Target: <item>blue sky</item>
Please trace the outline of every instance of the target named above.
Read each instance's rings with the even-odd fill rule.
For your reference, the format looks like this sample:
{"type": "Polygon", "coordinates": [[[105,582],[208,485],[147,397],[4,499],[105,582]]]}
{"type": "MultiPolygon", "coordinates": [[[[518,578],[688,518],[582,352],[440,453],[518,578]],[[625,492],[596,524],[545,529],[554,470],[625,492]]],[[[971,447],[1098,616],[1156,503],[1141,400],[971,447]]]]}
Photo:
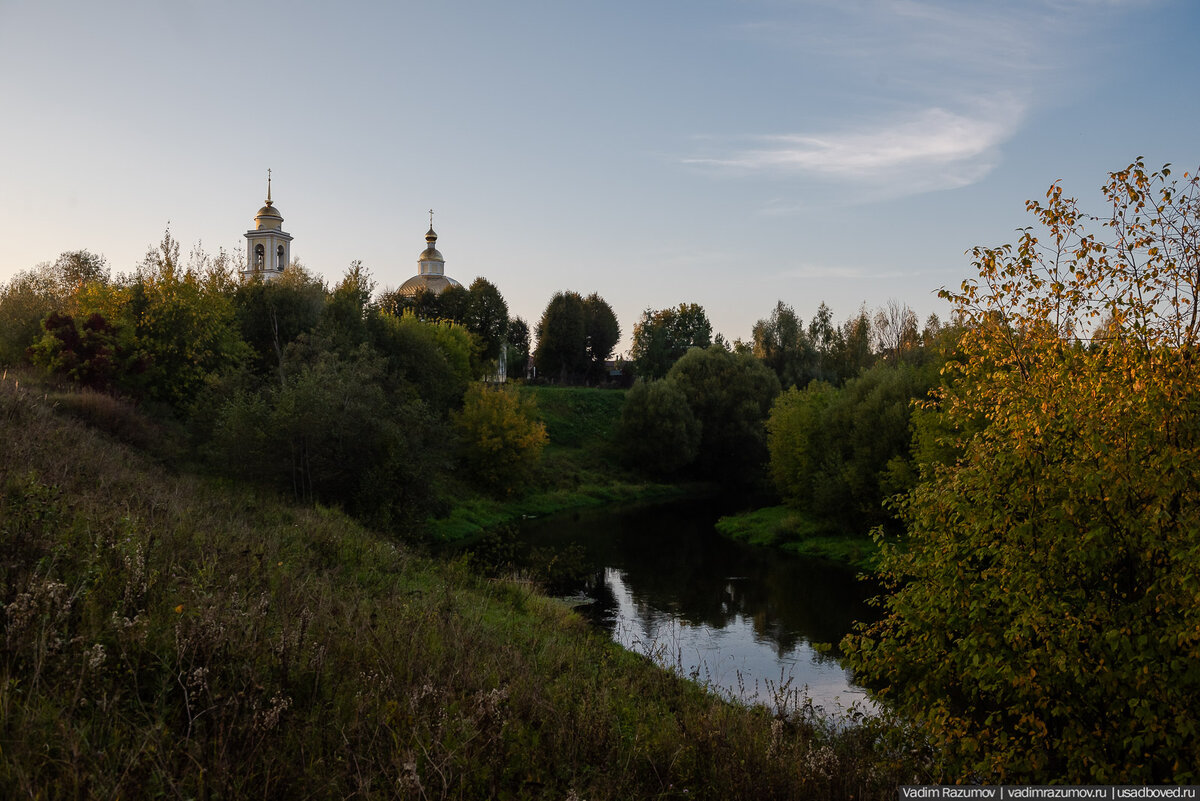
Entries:
{"type": "Polygon", "coordinates": [[[641,310],[697,301],[729,340],[742,337],[782,299],[806,319],[825,300],[838,320],[896,298],[925,314],[946,311],[935,291],[970,276],[969,247],[1013,241],[1028,198],[1040,197],[1054,179],[1097,209],[1104,176],[1142,154],[1153,167],[1172,161],[1180,171],[1200,166],[1200,61],[1191,54],[1200,26],[1200,3],[1193,0],[809,0],[707,0],[324,3],[203,0],[83,2],[0,0],[0,280],[74,248],[102,253],[116,272],[130,270],[167,227],[186,245],[241,250],[273,169],[273,197],[293,237],[292,255],[332,282],[360,258],[382,287],[396,287],[414,273],[431,207],[448,273],[465,284],[480,274],[498,285],[513,311],[534,323],[554,291],[599,292],[615,308],[627,341],[641,310]]]}

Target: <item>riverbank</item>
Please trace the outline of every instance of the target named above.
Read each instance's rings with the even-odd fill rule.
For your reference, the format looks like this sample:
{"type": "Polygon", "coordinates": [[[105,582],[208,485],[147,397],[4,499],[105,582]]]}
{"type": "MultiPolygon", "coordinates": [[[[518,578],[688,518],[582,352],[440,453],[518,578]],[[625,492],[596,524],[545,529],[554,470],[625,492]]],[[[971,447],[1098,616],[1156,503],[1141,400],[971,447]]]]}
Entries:
{"type": "Polygon", "coordinates": [[[870,536],[848,536],[831,533],[828,528],[802,512],[786,506],[774,506],[722,517],[716,524],[718,532],[734,540],[760,546],[776,548],[801,555],[827,559],[854,567],[866,573],[872,573],[877,569],[878,546],[870,536]]]}
{"type": "Polygon", "coordinates": [[[621,465],[617,436],[626,391],[578,387],[522,386],[519,390],[523,397],[534,400],[539,418],[546,426],[548,441],[534,485],[517,494],[500,497],[482,494],[467,487],[455,487],[447,513],[426,523],[430,539],[441,544],[469,542],[494,529],[526,519],[578,510],[606,508],[616,510],[630,505],[701,497],[717,490],[711,485],[696,483],[664,484],[650,481],[621,465]]]}
{"type": "Polygon", "coordinates": [[[0,656],[0,795],[39,797],[469,797],[530,798],[894,798],[896,785],[920,780],[922,770],[893,724],[875,719],[843,731],[799,708],[776,715],[727,703],[597,635],[576,615],[518,583],[479,579],[458,562],[438,562],[364,528],[335,509],[296,507],[266,492],[224,481],[164,471],[155,459],[51,408],[44,400],[6,380],[0,388],[0,590],[5,611],[0,656]]]}
{"type": "Polygon", "coordinates": [[[429,521],[426,528],[434,542],[446,544],[468,542],[494,529],[523,520],[583,509],[617,509],[635,504],[660,502],[700,496],[711,489],[706,485],[672,485],[615,480],[606,482],[530,493],[516,498],[506,499],[478,496],[461,499],[446,516],[429,521]]]}

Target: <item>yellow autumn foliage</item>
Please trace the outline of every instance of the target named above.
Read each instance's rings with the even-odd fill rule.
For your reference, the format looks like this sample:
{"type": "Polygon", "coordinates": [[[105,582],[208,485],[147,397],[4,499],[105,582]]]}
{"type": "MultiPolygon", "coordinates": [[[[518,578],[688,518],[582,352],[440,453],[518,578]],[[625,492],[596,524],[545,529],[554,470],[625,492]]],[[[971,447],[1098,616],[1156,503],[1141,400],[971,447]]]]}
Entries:
{"type": "Polygon", "coordinates": [[[883,619],[845,641],[853,666],[893,704],[925,730],[944,756],[944,780],[1093,783],[1194,783],[1200,776],[1200,729],[1193,718],[1200,703],[1200,388],[1196,366],[1200,295],[1200,186],[1194,176],[1171,180],[1169,166],[1151,173],[1140,160],[1111,175],[1104,191],[1112,212],[1104,219],[1087,216],[1055,183],[1042,201],[1027,204],[1038,225],[1024,230],[1016,246],[974,249],[977,277],[942,295],[954,305],[963,333],[930,412],[941,419],[933,430],[956,458],[923,467],[922,482],[899,503],[908,541],[884,546],[883,570],[893,589],[883,619]]]}
{"type": "Polygon", "coordinates": [[[467,391],[462,410],[452,414],[453,424],[460,438],[463,464],[474,480],[495,491],[510,494],[520,489],[529,481],[540,460],[542,449],[548,440],[545,425],[536,418],[536,410],[532,400],[523,398],[513,389],[503,386],[490,386],[481,382],[473,384],[467,391]]]}

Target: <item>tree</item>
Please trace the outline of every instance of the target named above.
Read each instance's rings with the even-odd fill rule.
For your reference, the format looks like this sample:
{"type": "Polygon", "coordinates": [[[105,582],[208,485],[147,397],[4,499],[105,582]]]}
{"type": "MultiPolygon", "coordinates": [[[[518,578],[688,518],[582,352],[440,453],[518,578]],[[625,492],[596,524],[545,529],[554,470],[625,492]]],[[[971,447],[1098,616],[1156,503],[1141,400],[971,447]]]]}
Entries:
{"type": "Polygon", "coordinates": [[[372,302],[375,285],[369,270],[362,265],[361,261],[355,260],[349,266],[343,277],[329,294],[321,316],[320,325],[321,335],[346,353],[355,351],[368,339],[368,320],[376,309],[372,302]]]}
{"type": "Polygon", "coordinates": [[[840,332],[833,322],[832,310],[822,301],[808,327],[808,340],[815,353],[814,365],[811,370],[812,379],[839,383],[839,378],[835,364],[835,355],[841,347],[840,332]]]}
{"type": "Polygon", "coordinates": [[[811,379],[816,354],[805,334],[803,325],[791,307],[779,300],[768,318],[757,321],[752,330],[753,355],[774,371],[783,387],[804,387],[811,379]]]}
{"type": "Polygon", "coordinates": [[[874,355],[871,348],[872,336],[870,317],[864,303],[856,316],[849,319],[841,326],[836,342],[837,348],[832,357],[833,370],[841,383],[859,375],[874,364],[874,355]]]}
{"type": "Polygon", "coordinates": [[[195,397],[208,377],[235,366],[249,355],[249,349],[240,334],[228,274],[232,265],[226,258],[215,266],[203,259],[184,266],[179,259],[179,244],[167,231],[157,248],[149,250],[134,276],[115,294],[106,299],[116,304],[116,311],[105,315],[116,324],[130,326],[135,334],[137,347],[147,358],[145,389],[149,397],[183,408],[195,397]]]}
{"type": "Polygon", "coordinates": [[[53,312],[76,316],[102,311],[83,300],[97,285],[109,285],[109,269],[104,257],[82,250],[62,253],[54,263],[43,263],[32,269],[18,273],[0,290],[0,364],[17,364],[26,359],[26,348],[42,337],[42,321],[53,312]]]}
{"type": "Polygon", "coordinates": [[[41,270],[19,272],[0,290],[0,364],[15,365],[27,360],[27,348],[40,338],[42,331],[42,322],[46,317],[60,308],[61,304],[52,281],[41,270]]]}
{"type": "Polygon", "coordinates": [[[285,348],[301,334],[313,331],[319,323],[326,300],[327,292],[323,283],[309,274],[302,266],[295,262],[278,278],[267,282],[257,277],[238,286],[232,295],[243,337],[256,354],[256,368],[263,371],[272,366],[283,381],[283,359],[285,348]]]}
{"type": "Polygon", "coordinates": [[[590,379],[595,382],[602,381],[606,378],[605,363],[612,354],[615,347],[620,338],[620,327],[615,314],[607,302],[595,292],[583,300],[586,343],[586,352],[587,372],[590,379]]]}
{"type": "Polygon", "coordinates": [[[678,307],[658,310],[646,309],[634,327],[630,356],[634,362],[638,375],[649,378],[661,378],[680,357],[692,347],[708,348],[712,343],[712,327],[702,306],[694,303],[681,303],[678,307]]]}
{"type": "Polygon", "coordinates": [[[522,317],[516,317],[509,320],[508,326],[507,375],[513,378],[523,378],[526,373],[530,352],[529,326],[522,317]]]}
{"type": "Polygon", "coordinates": [[[715,345],[705,349],[690,349],[670,370],[667,377],[687,399],[693,414],[700,424],[701,436],[697,465],[704,476],[740,483],[751,483],[758,479],[767,456],[764,422],[773,400],[780,390],[778,378],[752,355],[734,353],[715,345]]]}
{"type": "Polygon", "coordinates": [[[480,341],[482,358],[493,370],[506,337],[508,326],[508,306],[496,286],[482,277],[478,277],[471,283],[465,309],[461,322],[467,330],[480,341]]]}
{"type": "Polygon", "coordinates": [[[587,349],[587,322],[583,299],[578,293],[568,291],[556,293],[549,302],[536,328],[537,343],[534,358],[539,374],[545,377],[557,377],[560,382],[579,379],[586,372],[588,360],[587,349]]]}
{"type": "Polygon", "coordinates": [[[767,423],[771,478],[780,496],[785,502],[802,509],[811,509],[816,480],[824,466],[826,440],[823,434],[826,411],[835,394],[834,388],[826,382],[811,382],[803,389],[793,386],[777,397],[773,403],[767,423]]]}
{"type": "Polygon", "coordinates": [[[945,421],[929,427],[958,457],[921,467],[921,481],[898,505],[908,533],[903,544],[884,544],[882,569],[893,592],[883,600],[886,616],[845,641],[852,667],[932,738],[945,760],[944,775],[998,781],[1126,784],[1193,782],[1200,762],[1200,734],[1192,711],[1200,706],[1200,624],[1195,562],[1200,546],[1200,383],[1197,370],[1200,185],[1194,176],[1179,186],[1167,168],[1148,173],[1141,160],[1111,175],[1104,191],[1112,210],[1098,232],[1088,229],[1093,221],[1055,183],[1043,202],[1026,204],[1036,220],[1014,246],[973,250],[978,278],[944,293],[962,325],[957,353],[930,414],[945,421]],[[1077,338],[1108,313],[1121,336],[1091,348],[1077,338]]]}
{"type": "Polygon", "coordinates": [[[473,338],[462,326],[446,321],[423,321],[410,312],[398,317],[383,313],[373,320],[372,341],[375,351],[385,358],[386,370],[383,379],[388,390],[394,393],[407,394],[423,400],[433,413],[444,417],[451,410],[459,407],[474,373],[471,361],[473,338]]]}
{"type": "Polygon", "coordinates": [[[408,391],[385,391],[385,361],[366,344],[348,355],[302,335],[285,353],[287,384],[237,390],[218,408],[213,433],[212,453],[222,468],[251,481],[266,481],[292,491],[298,500],[340,504],[356,515],[382,528],[409,528],[425,518],[434,502],[432,483],[437,471],[446,465],[446,424],[429,413],[427,405],[408,391]]]}
{"type": "Polygon", "coordinates": [[[619,324],[610,306],[596,292],[585,298],[573,291],[557,292],[548,304],[536,328],[537,343],[533,358],[539,374],[544,377],[555,377],[564,383],[602,380],[605,361],[609,358],[620,336],[619,324]]]}
{"type": "Polygon", "coordinates": [[[629,390],[623,407],[618,437],[622,445],[622,456],[627,463],[653,476],[669,477],[691,464],[699,453],[701,433],[701,425],[692,412],[685,393],[672,381],[641,379],[629,390]]]}
{"type": "Polygon", "coordinates": [[[43,323],[46,334],[29,349],[31,363],[50,372],[64,375],[79,385],[102,391],[111,389],[118,385],[127,390],[134,390],[136,378],[145,368],[145,360],[140,358],[131,346],[130,337],[124,336],[100,314],[93,314],[79,327],[71,316],[52,312],[43,323]]]}
{"type": "Polygon", "coordinates": [[[918,320],[912,309],[894,299],[890,299],[885,306],[876,311],[874,318],[874,327],[873,331],[877,352],[894,363],[898,363],[921,344],[918,326],[918,320]]]}
{"type": "Polygon", "coordinates": [[[453,425],[460,438],[463,463],[472,477],[487,488],[505,494],[517,493],[530,480],[539,462],[542,450],[547,441],[546,426],[536,418],[536,409],[532,398],[523,398],[516,390],[501,386],[489,387],[482,383],[476,383],[468,390],[462,410],[452,415],[453,425]]]}
{"type": "Polygon", "coordinates": [[[792,389],[777,397],[767,422],[771,477],[785,502],[834,524],[839,530],[863,532],[890,519],[883,509],[886,498],[911,486],[910,449],[910,419],[914,399],[922,399],[937,380],[936,362],[921,370],[909,365],[878,364],[837,389],[824,382],[812,382],[804,390],[792,389]]]}

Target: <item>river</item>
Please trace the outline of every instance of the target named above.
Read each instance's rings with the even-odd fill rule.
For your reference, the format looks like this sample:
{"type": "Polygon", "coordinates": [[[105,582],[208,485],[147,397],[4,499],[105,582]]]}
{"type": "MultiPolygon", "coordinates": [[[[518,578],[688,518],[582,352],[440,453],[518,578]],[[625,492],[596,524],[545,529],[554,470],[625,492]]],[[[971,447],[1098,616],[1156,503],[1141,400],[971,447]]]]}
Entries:
{"type": "Polygon", "coordinates": [[[865,602],[877,589],[856,579],[854,570],[828,562],[733,542],[719,535],[713,526],[722,509],[717,503],[692,502],[640,507],[622,511],[576,513],[526,521],[518,535],[532,549],[544,554],[558,552],[580,562],[587,577],[579,588],[580,612],[609,633],[615,641],[732,699],[792,710],[809,702],[835,718],[852,709],[867,713],[872,707],[865,692],[836,658],[836,650],[814,647],[821,643],[835,645],[851,628],[854,621],[870,619],[875,613],[865,602]]]}

